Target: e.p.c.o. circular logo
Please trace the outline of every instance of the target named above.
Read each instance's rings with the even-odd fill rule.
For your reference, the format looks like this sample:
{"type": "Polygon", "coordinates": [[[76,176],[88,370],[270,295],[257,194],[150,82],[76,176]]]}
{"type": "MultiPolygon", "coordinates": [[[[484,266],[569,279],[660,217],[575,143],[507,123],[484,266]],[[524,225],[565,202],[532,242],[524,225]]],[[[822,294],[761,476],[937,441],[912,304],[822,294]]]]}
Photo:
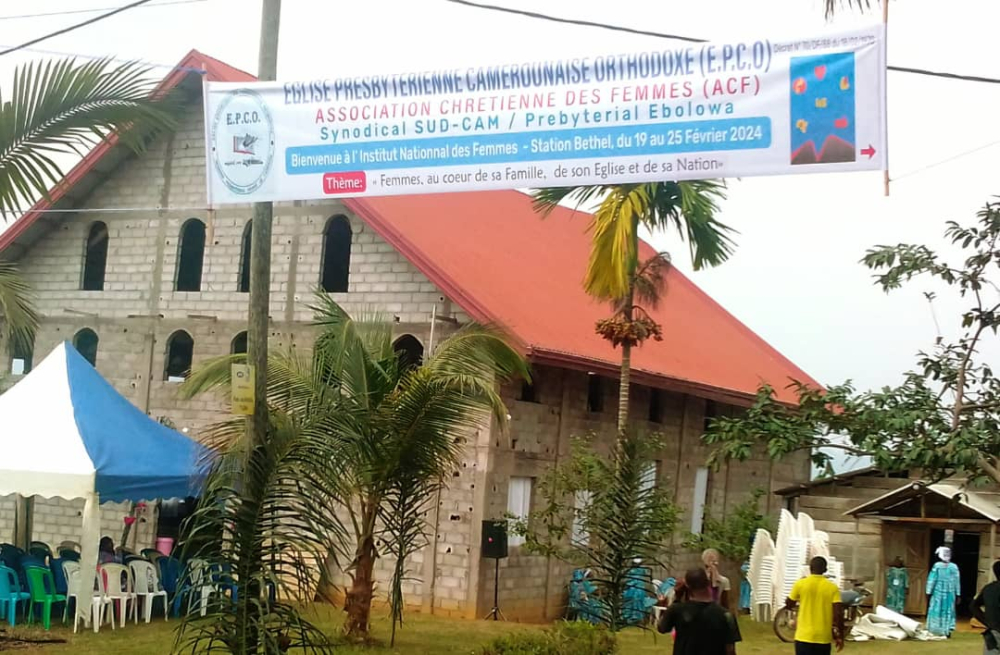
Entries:
{"type": "Polygon", "coordinates": [[[229,93],[220,104],[214,116],[212,132],[212,154],[216,170],[227,188],[236,194],[247,195],[254,193],[263,185],[270,171],[275,150],[274,126],[269,110],[260,95],[250,89],[237,89],[229,93]]]}

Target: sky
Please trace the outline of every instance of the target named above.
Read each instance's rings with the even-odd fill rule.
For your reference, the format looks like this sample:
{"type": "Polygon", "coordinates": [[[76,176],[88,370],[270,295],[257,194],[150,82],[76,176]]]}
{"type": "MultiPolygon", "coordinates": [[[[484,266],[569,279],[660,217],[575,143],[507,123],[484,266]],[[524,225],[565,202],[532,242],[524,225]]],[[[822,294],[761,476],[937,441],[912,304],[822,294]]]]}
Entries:
{"type": "MultiPolygon", "coordinates": [[[[1000,121],[996,120],[1000,86],[888,73],[888,122],[891,195],[884,198],[881,172],[731,179],[720,219],[739,231],[737,252],[731,260],[714,270],[692,272],[686,248],[674,234],[653,234],[650,240],[722,305],[822,384],[835,384],[851,378],[862,390],[892,384],[913,364],[916,351],[931,347],[938,330],[924,292],[933,288],[918,282],[888,296],[872,285],[871,273],[857,262],[869,246],[913,241],[943,248],[944,221],[972,222],[978,209],[1000,189],[1000,121]]],[[[461,6],[444,0],[368,0],[352,3],[317,0],[283,0],[277,78],[335,77],[543,59],[662,45],[661,39],[553,23],[461,6]]],[[[0,59],[0,88],[8,85],[15,65],[54,53],[133,58],[164,66],[173,65],[192,47],[248,71],[256,72],[261,2],[253,0],[153,0],[152,6],[135,9],[0,59]]],[[[546,0],[494,0],[494,4],[598,22],[711,39],[810,36],[880,22],[881,10],[843,10],[833,22],[826,21],[821,0],[546,0]]],[[[1000,77],[994,42],[1000,7],[996,0],[908,0],[890,2],[888,61],[892,65],[1000,77]]],[[[5,3],[0,12],[0,45],[11,46],[96,15],[78,14],[32,18],[3,18],[12,15],[116,6],[115,0],[37,0],[29,4],[5,3]]],[[[959,303],[940,295],[932,307],[945,337],[957,335],[959,303]]]]}

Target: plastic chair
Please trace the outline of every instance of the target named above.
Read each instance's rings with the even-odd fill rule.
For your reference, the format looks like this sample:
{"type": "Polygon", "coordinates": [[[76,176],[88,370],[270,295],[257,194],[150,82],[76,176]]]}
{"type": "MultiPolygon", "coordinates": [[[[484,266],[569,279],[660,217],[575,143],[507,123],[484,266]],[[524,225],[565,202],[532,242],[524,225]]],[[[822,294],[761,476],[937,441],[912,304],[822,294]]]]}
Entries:
{"type": "Polygon", "coordinates": [[[28,582],[26,573],[26,569],[30,567],[47,568],[47,564],[44,560],[29,554],[25,554],[20,559],[18,567],[18,571],[21,588],[28,589],[28,582]]]}
{"type": "Polygon", "coordinates": [[[12,544],[6,543],[0,545],[0,564],[16,571],[19,567],[21,558],[26,554],[23,550],[12,544]]]}
{"type": "Polygon", "coordinates": [[[29,606],[30,610],[28,619],[29,623],[34,620],[35,610],[38,605],[42,605],[42,618],[44,629],[49,631],[51,623],[52,606],[66,601],[65,595],[55,593],[54,584],[51,571],[46,567],[28,566],[25,571],[30,595],[29,606]]]}
{"type": "Polygon", "coordinates": [[[131,603],[134,616],[137,604],[136,596],[133,590],[133,583],[131,571],[123,565],[114,563],[107,563],[99,567],[100,574],[103,579],[105,594],[110,601],[114,602],[118,610],[118,616],[121,628],[126,624],[129,603],[131,603]]]}
{"type": "Polygon", "coordinates": [[[164,555],[157,550],[152,548],[141,549],[140,553],[141,557],[152,563],[156,567],[158,560],[164,555]]]}
{"type": "Polygon", "coordinates": [[[197,602],[197,606],[201,616],[206,616],[208,608],[208,603],[213,595],[221,594],[221,590],[214,580],[215,574],[211,566],[205,560],[193,559],[188,562],[186,580],[188,585],[189,605],[188,611],[190,612],[192,602],[197,602]]]}
{"type": "MultiPolygon", "coordinates": [[[[133,560],[129,565],[132,572],[134,583],[134,592],[137,599],[141,598],[145,615],[145,622],[149,623],[151,619],[153,601],[158,597],[162,597],[164,608],[164,618],[168,621],[169,605],[166,592],[163,588],[156,573],[156,569],[151,562],[143,560],[133,560]]],[[[136,614],[136,624],[137,622],[137,611],[136,614]]]]}
{"type": "MultiPolygon", "coordinates": [[[[94,633],[99,632],[100,625],[106,618],[112,602],[104,593],[101,576],[97,576],[98,590],[93,590],[92,607],[92,622],[94,633]]],[[[79,563],[72,561],[63,561],[62,565],[69,590],[65,607],[63,620],[65,624],[68,614],[71,599],[75,605],[79,600],[79,596],[74,590],[79,588],[80,583],[81,569],[79,563]]],[[[73,629],[76,634],[80,617],[74,611],[74,620],[73,629]]],[[[114,628],[113,613],[110,621],[113,630],[114,628]]]]}
{"type": "Polygon", "coordinates": [[[38,541],[32,541],[28,550],[29,554],[42,560],[47,564],[52,557],[52,551],[50,547],[47,543],[38,541]]]}
{"type": "Polygon", "coordinates": [[[5,566],[0,566],[0,615],[4,615],[5,610],[8,623],[13,627],[16,623],[16,611],[18,602],[27,602],[30,598],[30,594],[26,592],[21,591],[18,581],[18,577],[15,570],[5,566]]]}
{"type": "Polygon", "coordinates": [[[68,587],[64,569],[62,565],[64,561],[60,558],[52,558],[49,562],[49,568],[52,572],[55,585],[55,592],[62,594],[67,595],[68,587]]]}
{"type": "Polygon", "coordinates": [[[184,589],[182,582],[183,567],[181,563],[178,559],[171,557],[163,556],[157,560],[156,564],[159,571],[159,577],[161,585],[167,593],[172,602],[172,610],[175,616],[179,616],[184,589]]]}

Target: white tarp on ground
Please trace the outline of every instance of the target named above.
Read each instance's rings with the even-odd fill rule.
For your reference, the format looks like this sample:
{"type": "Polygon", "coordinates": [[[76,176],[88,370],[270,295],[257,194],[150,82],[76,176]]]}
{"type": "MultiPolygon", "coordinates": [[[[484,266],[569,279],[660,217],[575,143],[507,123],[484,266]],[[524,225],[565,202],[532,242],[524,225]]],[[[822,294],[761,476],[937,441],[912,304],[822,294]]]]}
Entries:
{"type": "Polygon", "coordinates": [[[902,641],[908,639],[913,639],[922,641],[939,640],[945,638],[933,635],[924,629],[920,623],[910,618],[882,606],[877,606],[874,613],[864,615],[856,622],[851,633],[852,639],[856,641],[865,641],[873,639],[902,641]]]}

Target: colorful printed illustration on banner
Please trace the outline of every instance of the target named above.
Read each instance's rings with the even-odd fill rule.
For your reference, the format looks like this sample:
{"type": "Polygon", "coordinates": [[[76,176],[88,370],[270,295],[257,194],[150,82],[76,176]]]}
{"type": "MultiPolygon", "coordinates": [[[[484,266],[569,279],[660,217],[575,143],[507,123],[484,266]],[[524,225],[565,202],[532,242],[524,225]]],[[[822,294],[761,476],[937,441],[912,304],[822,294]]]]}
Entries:
{"type": "Polygon", "coordinates": [[[274,126],[269,109],[260,94],[248,89],[239,89],[229,93],[219,106],[214,116],[211,147],[215,168],[226,187],[234,193],[243,195],[252,194],[263,186],[271,169],[275,149],[274,126]]]}
{"type": "Polygon", "coordinates": [[[855,112],[855,57],[853,51],[805,57],[793,57],[790,62],[791,164],[796,165],[852,162],[856,161],[855,112]]]}

